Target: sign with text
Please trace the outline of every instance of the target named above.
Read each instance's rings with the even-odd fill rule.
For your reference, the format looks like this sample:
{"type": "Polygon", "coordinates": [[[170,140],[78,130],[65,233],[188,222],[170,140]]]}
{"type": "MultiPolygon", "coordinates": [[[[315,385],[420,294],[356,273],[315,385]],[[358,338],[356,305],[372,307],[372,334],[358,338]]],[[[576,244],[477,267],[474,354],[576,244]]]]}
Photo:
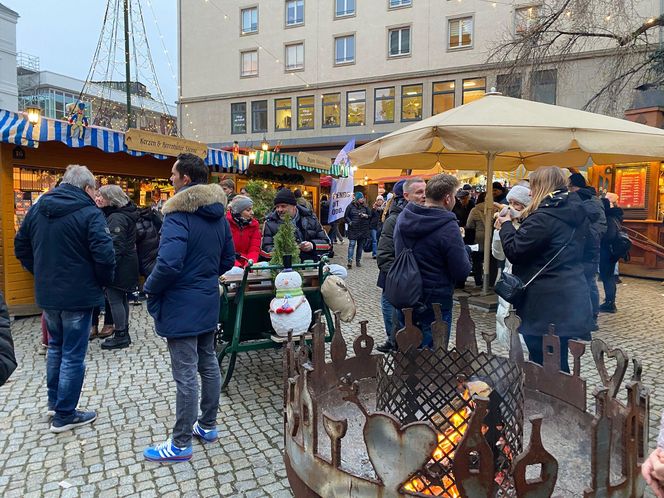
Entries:
{"type": "Polygon", "coordinates": [[[347,207],[351,202],[353,198],[354,182],[353,172],[350,166],[350,160],[347,153],[354,149],[355,145],[355,140],[351,139],[338,154],[334,162],[335,165],[338,164],[345,167],[349,173],[348,177],[332,181],[330,205],[328,220],[329,224],[344,217],[345,211],[347,207]]]}
{"type": "Polygon", "coordinates": [[[297,156],[298,163],[303,166],[312,167],[325,170],[329,170],[332,166],[330,158],[323,156],[306,152],[299,152],[297,156]]]}
{"type": "Polygon", "coordinates": [[[647,166],[637,167],[616,168],[616,193],[619,198],[619,205],[624,208],[631,209],[641,209],[646,207],[646,184],[647,166]]]}
{"type": "Polygon", "coordinates": [[[127,148],[131,150],[145,152],[170,156],[174,157],[181,153],[190,153],[198,156],[204,159],[207,157],[207,145],[200,142],[174,137],[137,129],[129,129],[125,135],[125,141],[127,148]]]}

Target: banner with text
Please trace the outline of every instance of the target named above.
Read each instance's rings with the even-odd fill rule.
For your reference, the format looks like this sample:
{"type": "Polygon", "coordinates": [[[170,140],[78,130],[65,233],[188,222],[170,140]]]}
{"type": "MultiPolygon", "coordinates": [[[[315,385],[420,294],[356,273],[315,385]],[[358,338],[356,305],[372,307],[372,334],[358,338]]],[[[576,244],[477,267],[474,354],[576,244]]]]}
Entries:
{"type": "Polygon", "coordinates": [[[334,165],[344,166],[348,172],[348,177],[332,180],[330,206],[328,220],[329,224],[344,217],[345,211],[347,207],[353,199],[354,182],[354,178],[348,154],[355,146],[355,140],[351,139],[338,154],[334,162],[334,165]]]}

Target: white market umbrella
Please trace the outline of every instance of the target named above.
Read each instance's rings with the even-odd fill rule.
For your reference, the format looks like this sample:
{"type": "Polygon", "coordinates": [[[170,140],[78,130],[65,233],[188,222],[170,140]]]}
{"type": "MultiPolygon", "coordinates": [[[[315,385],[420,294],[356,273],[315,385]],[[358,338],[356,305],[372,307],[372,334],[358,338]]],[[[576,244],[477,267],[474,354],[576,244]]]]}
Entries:
{"type": "MultiPolygon", "coordinates": [[[[365,144],[349,154],[351,164],[359,168],[426,169],[439,165],[446,169],[486,170],[487,183],[492,181],[494,171],[513,171],[522,165],[530,171],[542,166],[581,167],[589,163],[604,164],[641,161],[664,160],[664,130],[620,119],[583,111],[488,93],[482,98],[408,126],[365,144]]],[[[485,216],[484,292],[488,290],[493,195],[491,188],[487,188],[485,216]]]]}

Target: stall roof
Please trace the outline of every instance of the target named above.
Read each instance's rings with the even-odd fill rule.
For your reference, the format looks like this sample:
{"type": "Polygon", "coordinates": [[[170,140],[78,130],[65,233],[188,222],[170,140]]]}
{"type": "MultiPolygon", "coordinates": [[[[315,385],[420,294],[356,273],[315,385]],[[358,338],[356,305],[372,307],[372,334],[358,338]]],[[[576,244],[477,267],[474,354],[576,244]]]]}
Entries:
{"type": "Polygon", "coordinates": [[[262,165],[272,165],[276,167],[283,167],[296,170],[317,173],[325,175],[340,176],[347,176],[342,170],[343,168],[338,164],[334,164],[328,169],[330,170],[300,165],[296,156],[284,153],[278,153],[270,151],[257,151],[254,163],[262,165]]]}
{"type": "MultiPolygon", "coordinates": [[[[73,148],[94,147],[108,153],[116,153],[123,152],[136,157],[140,157],[149,154],[158,159],[164,160],[174,157],[170,156],[130,150],[126,145],[124,132],[95,126],[86,127],[83,138],[75,138],[70,135],[70,124],[65,121],[46,118],[41,118],[40,126],[36,128],[28,121],[25,115],[10,111],[0,109],[0,142],[36,148],[40,142],[57,141],[73,148]]],[[[246,173],[250,161],[248,156],[240,154],[235,162],[231,152],[209,148],[205,162],[211,169],[236,173],[246,173]]]]}

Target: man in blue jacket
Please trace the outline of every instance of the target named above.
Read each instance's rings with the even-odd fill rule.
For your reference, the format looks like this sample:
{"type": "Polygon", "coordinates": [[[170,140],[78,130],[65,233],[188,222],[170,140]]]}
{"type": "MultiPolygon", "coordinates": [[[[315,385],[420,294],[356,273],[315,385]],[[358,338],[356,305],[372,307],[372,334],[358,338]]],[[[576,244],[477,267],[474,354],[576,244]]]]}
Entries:
{"type": "Polygon", "coordinates": [[[34,275],[36,304],[44,310],[44,316],[50,336],[47,363],[48,413],[53,416],[50,431],[60,433],[96,420],[95,411],[80,411],[76,409],[79,400],[85,372],[85,361],[94,307],[103,305],[104,300],[102,287],[111,284],[114,275],[115,259],[112,240],[103,214],[93,200],[96,190],[96,183],[93,175],[85,166],[69,165],[59,186],[43,195],[27,214],[15,238],[15,255],[23,266],[34,275]]]}
{"type": "Polygon", "coordinates": [[[218,277],[235,265],[235,251],[230,228],[225,216],[226,196],[219,184],[208,184],[208,169],[200,157],[190,154],[180,154],[172,169],[171,180],[177,193],[163,205],[162,211],[164,215],[157,261],[144,286],[144,291],[148,296],[148,309],[154,320],[157,334],[167,339],[173,375],[177,387],[176,404],[176,421],[171,439],[146,449],[143,454],[148,461],[173,462],[189,460],[192,455],[192,434],[205,442],[217,441],[216,421],[221,385],[221,377],[215,353],[214,340],[220,306],[218,277]],[[198,388],[197,371],[201,377],[201,417],[197,419],[198,411],[198,388]]]}
{"type": "Polygon", "coordinates": [[[443,313],[443,319],[451,329],[452,308],[455,283],[465,281],[471,271],[471,264],[460,231],[456,216],[452,212],[459,183],[455,177],[445,174],[439,174],[429,180],[425,189],[426,200],[424,206],[411,202],[407,204],[398,218],[394,233],[395,255],[398,256],[406,247],[411,248],[418,264],[423,286],[423,308],[415,312],[414,321],[423,333],[423,346],[431,347],[432,343],[431,325],[435,318],[433,310],[433,303],[440,303],[443,313]]]}

